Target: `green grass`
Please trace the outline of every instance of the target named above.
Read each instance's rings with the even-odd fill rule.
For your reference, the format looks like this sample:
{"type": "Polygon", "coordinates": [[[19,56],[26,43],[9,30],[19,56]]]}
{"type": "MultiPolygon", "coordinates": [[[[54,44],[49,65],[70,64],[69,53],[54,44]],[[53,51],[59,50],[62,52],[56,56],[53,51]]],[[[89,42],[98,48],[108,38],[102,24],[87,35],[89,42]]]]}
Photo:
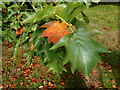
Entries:
{"type": "Polygon", "coordinates": [[[90,22],[88,26],[90,29],[96,29],[103,30],[104,27],[107,27],[111,30],[118,30],[118,6],[116,5],[107,4],[109,5],[106,4],[106,5],[99,4],[101,5],[97,5],[87,9],[85,12],[86,16],[87,15],[90,22]]]}
{"type": "MultiPolygon", "coordinates": [[[[60,86],[60,88],[64,87],[69,88],[82,88],[87,86],[84,84],[84,80],[80,78],[80,75],[75,73],[74,75],[70,72],[68,71],[67,73],[63,73],[60,78],[60,77],[55,75],[49,76],[48,75],[50,74],[45,71],[46,67],[45,69],[44,65],[43,65],[38,62],[35,64],[39,64],[42,65],[43,68],[38,68],[36,67],[32,74],[29,74],[25,77],[18,76],[25,72],[25,71],[22,70],[22,72],[16,70],[21,66],[17,66],[16,63],[20,63],[18,64],[23,65],[21,62],[21,59],[19,59],[16,61],[12,60],[14,59],[10,59],[11,57],[12,56],[8,55],[8,52],[6,53],[7,49],[3,54],[5,54],[6,55],[3,55],[4,60],[3,63],[3,67],[4,71],[3,78],[4,87],[6,87],[9,85],[13,85],[14,83],[18,84],[15,86],[16,88],[23,87],[21,88],[32,87],[30,88],[35,87],[46,86],[45,83],[41,82],[40,81],[36,83],[37,82],[32,82],[31,79],[36,78],[39,80],[41,80],[42,77],[42,81],[47,81],[47,83],[48,85],[48,82],[52,82],[54,85],[55,86],[59,88],[60,86]],[[15,79],[15,81],[10,80],[11,76],[16,76],[15,79]],[[61,80],[62,81],[61,78],[63,79],[63,85],[60,84],[61,80]],[[8,63],[10,63],[8,62],[12,62],[7,66],[4,65],[8,63]],[[22,82],[25,84],[20,86],[20,83],[22,82]],[[45,76],[41,74],[44,73],[45,75],[45,76]],[[32,83],[32,85],[29,84],[32,83]],[[14,68],[13,66],[14,64],[14,68]],[[65,86],[64,84],[65,82],[65,86]],[[68,77],[69,76],[71,77],[68,77]],[[16,78],[17,77],[17,80],[16,78]],[[27,77],[29,78],[26,78],[27,77]],[[27,80],[29,81],[26,81],[27,80]]],[[[88,28],[91,29],[92,29],[105,30],[102,28],[107,27],[111,30],[110,31],[118,30],[118,7],[117,5],[113,5],[109,4],[110,5],[105,5],[99,4],[101,5],[96,5],[92,7],[85,11],[85,13],[90,21],[89,25],[88,23],[88,28]]],[[[118,51],[114,51],[110,54],[104,54],[104,56],[102,56],[102,58],[106,64],[107,62],[109,66],[110,64],[111,66],[110,70],[112,70],[112,72],[107,71],[110,69],[107,69],[101,66],[100,74],[102,85],[103,83],[104,88],[113,88],[113,85],[118,86],[120,86],[120,79],[117,64],[120,63],[119,61],[118,63],[118,57],[120,54],[118,51]],[[113,80],[117,83],[113,83],[112,81],[113,80]]],[[[26,66],[25,69],[27,69],[26,66]]]]}
{"type": "Polygon", "coordinates": [[[6,44],[4,42],[2,49],[3,49],[2,54],[3,58],[2,65],[2,83],[4,88],[34,88],[38,87],[37,88],[41,87],[48,88],[55,88],[53,87],[61,88],[64,86],[60,85],[61,80],[59,75],[54,74],[51,72],[48,73],[47,70],[49,70],[45,66],[40,58],[36,57],[38,58],[32,58],[32,64],[27,63],[25,57],[25,55],[23,53],[24,50],[20,50],[21,54],[20,56],[15,59],[13,59],[11,51],[13,49],[9,49],[12,47],[10,47],[10,43],[6,44]]]}
{"type": "MultiPolygon", "coordinates": [[[[92,30],[92,29],[94,30],[98,29],[96,30],[104,31],[105,35],[109,34],[107,33],[113,31],[115,31],[115,33],[118,29],[118,5],[114,3],[115,4],[108,3],[110,4],[105,3],[103,4],[96,5],[92,7],[87,9],[85,12],[86,16],[87,14],[89,21],[90,19],[90,23],[88,24],[88,28],[92,30]],[[107,29],[105,29],[103,28],[107,27],[107,29]]],[[[108,69],[101,66],[100,67],[101,71],[100,69],[101,77],[101,81],[105,89],[106,88],[113,88],[115,86],[120,86],[120,77],[119,75],[120,71],[118,69],[118,64],[120,64],[119,60],[118,62],[118,57],[120,54],[118,50],[116,51],[114,50],[113,49],[111,54],[104,54],[104,56],[101,56],[103,61],[112,67],[108,69]],[[109,70],[112,70],[112,72],[109,72],[109,70]]],[[[114,35],[113,36],[111,32],[110,36],[116,39],[117,39],[114,35]]],[[[110,38],[111,37],[107,37],[109,41],[111,41],[110,43],[111,45],[112,41],[110,38]]],[[[104,44],[104,43],[105,42],[101,43],[104,44]]],[[[116,42],[115,42],[116,44],[118,43],[116,42]]],[[[118,35],[117,33],[116,36],[118,35]]]]}
{"type": "Polygon", "coordinates": [[[101,68],[101,75],[102,81],[106,89],[107,88],[112,88],[112,85],[120,86],[120,78],[119,74],[120,72],[119,68],[120,66],[120,62],[118,57],[120,56],[120,52],[118,51],[113,51],[113,52],[109,54],[104,54],[106,55],[102,56],[102,60],[105,60],[103,61],[112,67],[108,69],[106,69],[102,67],[101,68]],[[112,70],[112,72],[109,72],[109,70],[112,70]],[[115,82],[112,82],[113,79],[115,82]]]}

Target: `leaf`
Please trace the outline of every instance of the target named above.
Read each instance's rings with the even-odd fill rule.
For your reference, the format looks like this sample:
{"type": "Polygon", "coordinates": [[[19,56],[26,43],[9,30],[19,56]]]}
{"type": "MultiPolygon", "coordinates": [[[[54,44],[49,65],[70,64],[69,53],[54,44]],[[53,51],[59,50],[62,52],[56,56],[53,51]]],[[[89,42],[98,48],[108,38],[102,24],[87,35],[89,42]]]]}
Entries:
{"type": "Polygon", "coordinates": [[[86,26],[86,22],[85,24],[83,20],[79,20],[81,19],[77,17],[73,19],[72,24],[77,28],[75,29],[84,28],[88,28],[86,26]]]}
{"type": "MultiPolygon", "coordinates": [[[[59,4],[61,5],[57,5],[55,8],[56,10],[56,14],[61,17],[64,11],[67,7],[67,5],[65,4],[59,4]]],[[[67,13],[67,12],[66,11],[66,13],[67,13]]]]}
{"type": "Polygon", "coordinates": [[[78,9],[77,7],[72,13],[68,21],[68,23],[71,23],[72,21],[75,17],[80,11],[79,7],[78,9]]]}
{"type": "Polygon", "coordinates": [[[18,28],[20,29],[16,30],[16,34],[22,34],[23,30],[24,32],[25,30],[24,31],[25,27],[21,27],[23,28],[18,28]]]}
{"type": "Polygon", "coordinates": [[[44,62],[48,62],[48,64],[47,65],[49,70],[47,71],[51,71],[51,70],[55,73],[62,73],[63,69],[65,72],[66,70],[62,64],[61,59],[60,59],[62,54],[61,51],[57,52],[54,51],[56,50],[51,50],[53,51],[49,50],[51,46],[51,44],[48,44],[47,39],[44,44],[44,46],[43,44],[40,50],[40,53],[44,53],[45,54],[44,61],[44,62]]]}
{"type": "Polygon", "coordinates": [[[48,37],[48,43],[53,42],[51,43],[56,43],[58,41],[65,35],[69,33],[70,33],[70,32],[66,30],[67,25],[63,22],[59,23],[61,22],[55,21],[51,21],[47,23],[46,23],[42,26],[41,27],[41,28],[46,27],[47,29],[42,33],[41,37],[48,37]]]}
{"type": "Polygon", "coordinates": [[[37,12],[32,15],[28,15],[27,13],[23,13],[27,15],[27,18],[23,20],[23,23],[34,23],[47,18],[53,16],[55,14],[55,10],[52,6],[48,6],[46,7],[42,10],[38,10],[37,12]]]}
{"type": "Polygon", "coordinates": [[[32,23],[30,26],[26,26],[25,31],[26,33],[27,31],[27,33],[32,31],[36,31],[37,27],[37,24],[33,25],[32,23]]]}
{"type": "Polygon", "coordinates": [[[34,43],[34,48],[37,49],[39,48],[41,44],[45,39],[46,38],[40,38],[40,37],[36,39],[34,43]]]}
{"type": "Polygon", "coordinates": [[[71,69],[72,73],[74,73],[76,69],[83,73],[86,77],[89,77],[91,71],[97,64],[101,62],[100,58],[99,53],[109,52],[104,46],[95,41],[91,39],[92,37],[92,32],[89,31],[84,28],[83,28],[81,29],[80,29],[76,32],[69,34],[65,36],[55,44],[54,45],[50,50],[53,50],[59,47],[64,46],[65,46],[67,54],[65,60],[64,58],[63,64],[65,64],[69,62],[71,63],[71,69]]]}
{"type": "MultiPolygon", "coordinates": [[[[74,9],[77,7],[78,7],[79,4],[78,4],[78,2],[70,2],[70,3],[69,2],[67,6],[64,5],[63,6],[61,6],[60,14],[57,13],[63,20],[68,21],[71,18],[72,19],[71,16],[72,13],[73,13],[74,9]]],[[[72,15],[72,17],[74,17],[74,15],[72,15]]],[[[56,12],[58,12],[57,10],[56,12]]],[[[59,8],[59,7],[58,7],[59,8]]],[[[59,9],[58,10],[59,10],[59,9]]]]}
{"type": "Polygon", "coordinates": [[[88,8],[87,7],[83,2],[78,3],[80,4],[80,10],[83,11],[88,8]]]}
{"type": "Polygon", "coordinates": [[[20,27],[19,23],[15,20],[13,20],[12,24],[11,22],[11,27],[13,27],[16,31],[19,27],[20,29],[20,27]]]}
{"type": "Polygon", "coordinates": [[[15,46],[13,54],[13,57],[16,58],[16,56],[20,54],[20,47],[19,46],[15,46]]]}
{"type": "Polygon", "coordinates": [[[87,23],[89,23],[89,20],[85,13],[82,11],[81,12],[82,16],[84,17],[84,21],[87,23]]]}
{"type": "Polygon", "coordinates": [[[49,69],[47,70],[49,71],[51,70],[55,73],[59,73],[57,74],[62,73],[63,70],[67,72],[67,71],[64,66],[63,66],[61,61],[59,60],[58,62],[57,60],[52,63],[50,63],[47,65],[49,69]]]}

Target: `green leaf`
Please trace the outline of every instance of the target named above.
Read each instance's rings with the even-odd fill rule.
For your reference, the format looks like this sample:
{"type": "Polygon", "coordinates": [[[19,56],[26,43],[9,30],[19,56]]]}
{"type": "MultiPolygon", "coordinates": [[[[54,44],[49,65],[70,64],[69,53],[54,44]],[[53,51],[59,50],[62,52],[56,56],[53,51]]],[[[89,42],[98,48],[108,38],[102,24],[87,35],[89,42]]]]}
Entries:
{"type": "Polygon", "coordinates": [[[61,74],[63,70],[67,72],[67,71],[63,65],[62,66],[62,61],[59,60],[58,62],[57,60],[52,63],[50,63],[47,65],[49,69],[48,70],[48,71],[52,70],[53,72],[54,73],[61,74]]]}
{"type": "Polygon", "coordinates": [[[65,46],[67,54],[65,60],[64,58],[63,64],[65,64],[69,62],[71,63],[71,69],[72,73],[74,73],[76,69],[81,72],[87,77],[89,77],[91,71],[97,64],[101,62],[100,58],[99,53],[102,53],[109,52],[104,46],[95,41],[91,39],[92,37],[92,32],[89,31],[84,28],[83,28],[81,29],[80,29],[76,32],[69,34],[65,36],[54,45],[50,50],[53,50],[59,47],[64,46],[65,46]]]}
{"type": "Polygon", "coordinates": [[[87,6],[83,4],[85,3],[81,2],[80,3],[80,10],[83,11],[88,8],[87,7],[87,6]]]}
{"type": "Polygon", "coordinates": [[[4,22],[6,22],[10,20],[11,22],[10,18],[11,20],[12,16],[17,12],[14,11],[10,8],[8,8],[8,11],[9,13],[5,19],[4,17],[4,22]]]}
{"type": "Polygon", "coordinates": [[[35,25],[31,24],[30,26],[26,26],[25,31],[26,33],[27,31],[27,33],[32,31],[36,31],[38,25],[36,23],[35,25]]]}
{"type": "Polygon", "coordinates": [[[89,20],[85,13],[82,11],[81,12],[82,16],[84,17],[84,21],[87,23],[89,23],[89,20]]]}
{"type": "Polygon", "coordinates": [[[20,47],[19,46],[15,46],[13,56],[15,59],[17,54],[18,56],[20,53],[20,47]]]}
{"type": "Polygon", "coordinates": [[[0,8],[6,8],[5,5],[5,3],[0,3],[0,8]]]}
{"type": "Polygon", "coordinates": [[[32,15],[28,15],[28,16],[24,21],[23,19],[23,23],[34,23],[47,18],[53,16],[55,14],[55,10],[52,6],[48,6],[46,7],[42,10],[38,10],[37,12],[32,15]]]}
{"type": "Polygon", "coordinates": [[[12,27],[16,30],[20,28],[20,26],[18,22],[17,21],[13,21],[11,24],[11,28],[12,27]]]}
{"type": "MultiPolygon", "coordinates": [[[[72,2],[68,3],[68,5],[64,5],[64,4],[60,6],[56,6],[57,11],[56,12],[58,15],[59,16],[66,21],[68,21],[69,20],[72,13],[77,6],[78,8],[79,3],[78,5],[78,2],[72,2]],[[60,11],[58,11],[61,7],[60,13],[57,13],[60,11]]],[[[73,14],[72,17],[74,17],[73,14]]],[[[76,11],[75,12],[76,14],[76,11]]],[[[72,18],[71,17],[71,19],[72,19],[72,18]]]]}
{"type": "Polygon", "coordinates": [[[84,23],[84,21],[77,17],[73,19],[72,24],[77,28],[75,29],[83,28],[87,29],[86,23],[84,23]]]}
{"type": "Polygon", "coordinates": [[[38,49],[43,42],[44,40],[45,42],[45,38],[41,37],[43,38],[40,37],[36,39],[34,43],[34,48],[37,49],[38,49]]]}
{"type": "Polygon", "coordinates": [[[62,5],[58,5],[54,8],[56,9],[56,13],[58,16],[62,16],[62,15],[64,11],[67,7],[67,5],[65,4],[60,4],[62,5]]]}
{"type": "Polygon", "coordinates": [[[80,12],[79,7],[77,7],[72,13],[68,21],[68,23],[71,23],[72,21],[79,12],[80,12]]]}
{"type": "Polygon", "coordinates": [[[42,54],[43,52],[45,55],[44,61],[49,63],[47,64],[49,71],[51,70],[55,73],[62,73],[63,69],[65,72],[66,70],[62,64],[61,57],[61,53],[62,55],[61,51],[57,52],[55,51],[57,50],[52,50],[54,51],[49,50],[51,46],[51,44],[48,44],[48,43],[47,39],[43,45],[42,46],[40,50],[42,54]]]}
{"type": "Polygon", "coordinates": [[[27,57],[26,60],[29,64],[32,63],[32,60],[31,60],[34,55],[34,51],[33,50],[29,50],[26,54],[27,57]]]}
{"type": "Polygon", "coordinates": [[[24,33],[20,36],[19,41],[20,39],[20,44],[24,43],[29,37],[27,35],[29,34],[25,33],[24,33]]]}
{"type": "Polygon", "coordinates": [[[50,62],[50,63],[55,61],[57,56],[55,56],[53,51],[49,50],[51,46],[51,44],[48,44],[48,41],[46,39],[45,42],[42,46],[40,50],[41,53],[45,53],[45,59],[46,57],[45,62],[46,60],[50,62]]]}

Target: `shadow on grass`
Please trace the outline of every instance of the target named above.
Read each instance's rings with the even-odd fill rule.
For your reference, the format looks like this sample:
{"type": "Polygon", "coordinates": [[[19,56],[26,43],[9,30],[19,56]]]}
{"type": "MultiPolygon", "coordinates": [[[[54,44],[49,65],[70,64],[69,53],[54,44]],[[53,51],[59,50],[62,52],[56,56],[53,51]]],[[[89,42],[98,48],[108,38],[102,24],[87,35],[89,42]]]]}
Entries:
{"type": "Polygon", "coordinates": [[[100,5],[111,5],[118,6],[120,4],[117,2],[99,2],[98,4],[96,3],[91,3],[93,4],[89,7],[94,7],[100,5]]]}
{"type": "MultiPolygon", "coordinates": [[[[120,86],[120,74],[119,76],[120,71],[119,66],[120,68],[120,62],[118,57],[120,56],[120,52],[116,51],[113,52],[108,54],[102,54],[101,59],[106,63],[112,67],[109,69],[113,69],[112,70],[111,74],[106,70],[101,71],[103,72],[101,76],[99,76],[103,78],[101,79],[104,79],[102,82],[104,86],[105,84],[104,88],[114,88],[110,85],[113,85],[112,82],[107,82],[110,81],[108,80],[115,79],[117,87],[118,86],[120,86]],[[107,78],[105,75],[104,77],[104,75],[106,71],[108,74],[107,78]]],[[[70,66],[69,68],[70,65],[68,64],[67,68],[68,72],[66,73],[67,72],[63,72],[63,74],[61,76],[64,81],[65,79],[65,88],[88,88],[85,84],[85,83],[84,79],[80,77],[81,76],[77,73],[72,74],[70,70],[69,71],[70,66]]]]}
{"type": "Polygon", "coordinates": [[[71,68],[68,66],[70,66],[68,63],[67,72],[68,73],[64,72],[63,73],[61,76],[64,81],[65,79],[65,87],[63,88],[86,88],[85,82],[84,82],[83,78],[80,77],[80,73],[79,75],[76,71],[73,75],[71,72],[69,68],[71,68]]]}
{"type": "Polygon", "coordinates": [[[120,86],[120,74],[119,76],[120,72],[120,61],[119,60],[120,52],[116,51],[111,52],[113,53],[105,54],[101,57],[104,61],[104,62],[109,64],[110,66],[111,64],[111,68],[113,72],[112,72],[116,80],[117,84],[117,86],[120,86]]]}

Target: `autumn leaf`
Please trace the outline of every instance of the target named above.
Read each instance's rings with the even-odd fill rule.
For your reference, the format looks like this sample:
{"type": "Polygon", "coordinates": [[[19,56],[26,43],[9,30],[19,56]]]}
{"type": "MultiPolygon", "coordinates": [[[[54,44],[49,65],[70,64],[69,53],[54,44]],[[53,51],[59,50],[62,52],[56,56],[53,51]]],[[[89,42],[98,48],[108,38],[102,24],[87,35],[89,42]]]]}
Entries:
{"type": "Polygon", "coordinates": [[[48,37],[48,43],[53,42],[51,43],[56,43],[58,41],[65,35],[69,33],[70,33],[70,32],[66,30],[67,24],[65,22],[61,22],[61,23],[58,21],[50,21],[50,22],[43,24],[45,25],[43,25],[39,27],[42,28],[46,27],[47,29],[42,33],[41,37],[48,37]]]}
{"type": "Polygon", "coordinates": [[[58,48],[62,46],[65,46],[66,52],[67,53],[65,58],[64,59],[62,63],[63,63],[63,65],[67,64],[69,61],[71,65],[70,67],[73,74],[76,70],[77,69],[78,71],[83,73],[87,78],[88,79],[91,72],[94,67],[99,63],[101,63],[101,62],[100,58],[99,53],[109,53],[110,51],[104,47],[104,46],[92,39],[93,33],[95,31],[90,31],[85,28],[81,28],[79,29],[75,32],[71,33],[67,35],[66,35],[60,39],[57,43],[53,45],[54,46],[49,49],[49,50],[53,50],[58,48]]]}
{"type": "Polygon", "coordinates": [[[23,28],[18,28],[20,29],[16,30],[16,34],[22,34],[23,30],[24,32],[25,30],[24,31],[25,27],[21,27],[23,28]]]}
{"type": "Polygon", "coordinates": [[[2,8],[2,10],[4,13],[8,13],[7,12],[6,8],[2,8]]]}
{"type": "Polygon", "coordinates": [[[32,82],[38,82],[38,79],[33,78],[32,80],[31,78],[32,82]]]}

